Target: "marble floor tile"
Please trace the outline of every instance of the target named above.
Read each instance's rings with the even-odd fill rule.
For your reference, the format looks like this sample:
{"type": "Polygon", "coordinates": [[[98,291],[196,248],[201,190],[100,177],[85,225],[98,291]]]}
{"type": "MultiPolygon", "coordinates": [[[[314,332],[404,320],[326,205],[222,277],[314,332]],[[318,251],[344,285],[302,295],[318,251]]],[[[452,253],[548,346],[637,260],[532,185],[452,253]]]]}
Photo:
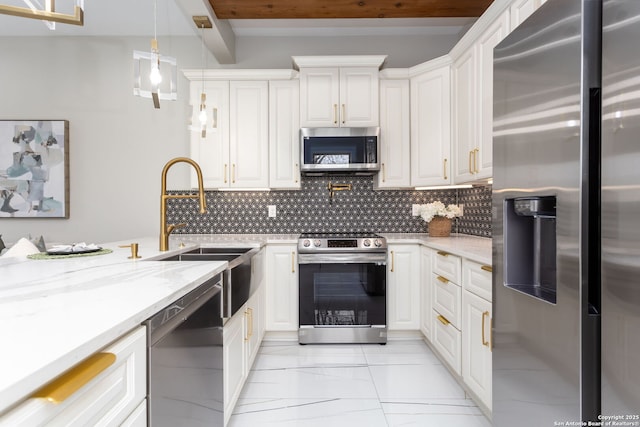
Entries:
{"type": "Polygon", "coordinates": [[[283,426],[288,427],[351,427],[355,426],[380,427],[410,426],[487,427],[491,425],[474,402],[466,396],[465,392],[424,342],[420,340],[406,341],[391,341],[386,345],[302,345],[292,342],[264,342],[260,349],[229,423],[229,427],[283,426]]]}
{"type": "Polygon", "coordinates": [[[377,399],[342,399],[338,398],[318,399],[284,399],[262,400],[246,399],[240,398],[228,427],[280,426],[339,427],[367,426],[376,427],[387,427],[386,419],[379,402],[377,399]]]}
{"type": "Polygon", "coordinates": [[[379,396],[382,400],[392,398],[466,398],[463,390],[443,365],[376,365],[369,368],[379,396]]]}

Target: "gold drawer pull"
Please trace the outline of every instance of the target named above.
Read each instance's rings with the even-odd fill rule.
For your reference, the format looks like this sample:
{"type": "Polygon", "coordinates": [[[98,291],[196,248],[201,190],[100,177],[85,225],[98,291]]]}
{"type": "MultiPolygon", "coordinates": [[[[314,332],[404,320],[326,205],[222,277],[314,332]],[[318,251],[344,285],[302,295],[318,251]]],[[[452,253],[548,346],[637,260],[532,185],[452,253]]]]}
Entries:
{"type": "Polygon", "coordinates": [[[293,250],[291,253],[291,261],[292,273],[295,273],[295,253],[293,250]]]}
{"type": "Polygon", "coordinates": [[[491,273],[492,271],[492,266],[486,265],[482,265],[481,268],[483,270],[491,273]]]}
{"type": "Polygon", "coordinates": [[[482,314],[482,345],[485,346],[489,346],[489,342],[485,340],[485,318],[489,316],[489,312],[488,311],[484,311],[482,314]]]}
{"type": "Polygon", "coordinates": [[[43,398],[53,403],[61,403],[80,389],[96,377],[110,366],[116,361],[116,355],[112,353],[98,353],[91,356],[58,377],[35,392],[32,397],[39,398],[43,398]]]}
{"type": "Polygon", "coordinates": [[[446,326],[450,324],[450,323],[444,316],[440,315],[438,315],[437,319],[444,325],[446,326]]]}
{"type": "Polygon", "coordinates": [[[393,272],[394,272],[394,259],[395,261],[394,251],[390,251],[391,257],[391,266],[390,271],[393,272]]]}
{"type": "Polygon", "coordinates": [[[444,180],[446,180],[448,179],[447,172],[447,159],[445,158],[443,162],[443,170],[444,180]]]}
{"type": "Polygon", "coordinates": [[[438,275],[437,278],[437,279],[443,283],[449,283],[449,280],[443,277],[438,275]]]}
{"type": "Polygon", "coordinates": [[[442,256],[446,257],[450,255],[448,252],[442,251],[437,251],[437,254],[442,256]]]}

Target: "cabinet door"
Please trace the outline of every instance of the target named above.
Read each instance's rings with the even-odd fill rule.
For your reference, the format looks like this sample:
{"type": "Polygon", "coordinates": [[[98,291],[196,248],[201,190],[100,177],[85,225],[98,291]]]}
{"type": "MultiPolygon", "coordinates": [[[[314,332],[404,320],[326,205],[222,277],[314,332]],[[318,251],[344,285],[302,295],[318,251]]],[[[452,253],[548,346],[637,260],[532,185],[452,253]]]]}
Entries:
{"type": "Polygon", "coordinates": [[[297,250],[297,245],[269,245],[267,249],[266,326],[267,331],[297,331],[299,327],[298,309],[299,305],[297,250]]]}
{"type": "Polygon", "coordinates": [[[463,298],[462,360],[462,376],[465,383],[469,386],[489,409],[491,409],[492,379],[491,324],[491,303],[467,291],[463,291],[463,298]]]}
{"type": "Polygon", "coordinates": [[[300,107],[299,80],[289,80],[285,81],[269,81],[269,187],[281,189],[300,189],[300,156],[299,152],[300,146],[299,130],[300,126],[300,107]]]}
{"type": "Polygon", "coordinates": [[[230,180],[231,187],[246,188],[268,188],[268,86],[268,81],[231,81],[230,86],[230,153],[231,173],[230,180]]]}
{"type": "Polygon", "coordinates": [[[452,71],[453,103],[453,149],[455,162],[454,169],[454,182],[459,183],[474,180],[476,150],[477,146],[476,93],[477,80],[476,71],[476,45],[465,51],[453,65],[452,71]]]}
{"type": "Polygon", "coordinates": [[[411,79],[411,186],[447,185],[451,183],[450,165],[450,153],[451,149],[450,132],[451,121],[450,112],[450,66],[448,65],[439,69],[425,73],[411,79]]]}
{"type": "Polygon", "coordinates": [[[389,330],[420,330],[420,262],[419,245],[389,245],[389,260],[387,268],[387,314],[389,330]]]}
{"type": "Polygon", "coordinates": [[[410,163],[410,115],[409,80],[380,80],[380,145],[381,149],[380,156],[381,169],[375,181],[377,188],[405,188],[411,186],[410,163]]]}
{"type": "MultiPolygon", "coordinates": [[[[220,188],[229,186],[229,87],[229,83],[225,81],[206,81],[205,86],[207,119],[206,128],[206,135],[202,138],[202,129],[198,118],[202,83],[193,81],[190,88],[190,97],[193,110],[192,119],[190,157],[196,161],[202,169],[204,186],[208,188],[220,188]]],[[[196,173],[191,171],[191,186],[195,189],[198,185],[196,173]]]]}
{"type": "Polygon", "coordinates": [[[304,68],[300,70],[300,101],[301,127],[339,127],[339,68],[304,68]]]}
{"type": "Polygon", "coordinates": [[[544,0],[515,0],[510,7],[510,19],[511,23],[510,27],[512,31],[521,23],[525,20],[539,7],[546,1],[544,0]]]}
{"type": "Polygon", "coordinates": [[[245,352],[246,348],[244,340],[244,319],[243,310],[240,310],[225,324],[223,332],[224,388],[224,403],[225,425],[230,417],[233,408],[241,391],[246,373],[246,357],[245,352]]]}
{"type": "Polygon", "coordinates": [[[244,312],[244,339],[246,347],[245,352],[246,357],[245,366],[245,372],[248,373],[252,366],[260,346],[262,338],[261,333],[263,326],[263,322],[261,322],[261,317],[264,312],[263,288],[257,290],[247,303],[244,312]]]}
{"type": "Polygon", "coordinates": [[[424,336],[430,341],[432,340],[431,333],[431,316],[432,308],[431,293],[432,295],[431,279],[432,275],[431,258],[432,251],[428,248],[420,247],[420,267],[421,269],[420,276],[421,309],[421,316],[420,329],[424,336]]]}
{"type": "Polygon", "coordinates": [[[474,162],[475,178],[480,179],[492,177],[493,116],[493,48],[508,35],[509,23],[509,11],[501,15],[481,37],[477,42],[477,57],[478,83],[477,87],[478,105],[477,109],[478,119],[478,126],[476,130],[478,134],[478,138],[474,162]]]}
{"type": "Polygon", "coordinates": [[[378,126],[379,122],[379,102],[378,69],[374,67],[349,67],[340,69],[340,78],[339,93],[340,103],[339,108],[340,126],[349,127],[363,127],[378,126]]]}

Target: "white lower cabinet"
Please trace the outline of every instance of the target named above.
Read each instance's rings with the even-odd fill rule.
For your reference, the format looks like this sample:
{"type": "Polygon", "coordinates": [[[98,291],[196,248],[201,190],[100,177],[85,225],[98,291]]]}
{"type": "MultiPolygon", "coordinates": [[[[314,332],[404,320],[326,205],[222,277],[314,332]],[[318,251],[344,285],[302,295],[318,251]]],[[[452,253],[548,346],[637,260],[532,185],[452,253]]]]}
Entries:
{"type": "Polygon", "coordinates": [[[419,279],[421,270],[420,259],[420,246],[416,244],[394,244],[388,246],[389,259],[387,265],[387,321],[389,330],[420,330],[420,283],[419,279]]]}
{"type": "Polygon", "coordinates": [[[431,279],[433,274],[431,262],[432,256],[432,250],[425,247],[420,247],[420,266],[421,270],[420,275],[421,311],[420,329],[423,335],[430,341],[432,340],[432,314],[431,316],[432,308],[432,290],[431,279]]]}
{"type": "MultiPolygon", "coordinates": [[[[258,288],[249,299],[224,326],[223,334],[224,380],[224,405],[225,425],[230,418],[238,398],[257,354],[264,335],[265,287],[258,284],[258,288]]],[[[256,269],[264,267],[260,260],[262,252],[261,252],[253,258],[259,257],[253,264],[256,269]]],[[[254,271],[253,277],[262,276],[254,271]]]]}
{"type": "Polygon", "coordinates": [[[461,332],[456,328],[443,316],[434,309],[432,312],[433,329],[432,334],[432,343],[442,358],[446,361],[456,374],[461,375],[461,332]]]}
{"type": "Polygon", "coordinates": [[[223,335],[223,355],[224,365],[223,369],[224,387],[224,406],[225,424],[227,423],[240,393],[246,376],[245,361],[245,356],[246,348],[244,340],[244,314],[243,310],[239,310],[224,326],[223,335]]]}
{"type": "Polygon", "coordinates": [[[492,361],[491,342],[491,303],[465,290],[462,297],[463,301],[463,334],[462,351],[463,355],[462,376],[465,383],[490,410],[491,408],[492,361]]]}
{"type": "Polygon", "coordinates": [[[131,420],[131,425],[146,425],[146,411],[137,412],[137,408],[145,401],[146,391],[146,327],[141,326],[101,351],[79,363],[39,390],[6,414],[0,416],[0,426],[118,426],[131,420]],[[83,378],[87,371],[96,373],[69,396],[60,396],[60,390],[67,388],[73,389],[74,385],[83,378]],[[62,399],[57,403],[53,403],[50,399],[62,399]]]}
{"type": "Polygon", "coordinates": [[[266,287],[266,331],[297,331],[299,327],[298,309],[299,305],[297,250],[297,244],[269,244],[267,248],[266,257],[267,282],[266,287]]]}
{"type": "Polygon", "coordinates": [[[492,389],[492,314],[491,291],[492,270],[491,266],[477,263],[465,259],[462,266],[463,280],[462,307],[462,350],[463,354],[462,375],[465,384],[471,389],[487,408],[491,411],[492,389]]]}
{"type": "Polygon", "coordinates": [[[129,416],[121,425],[120,427],[147,427],[147,400],[145,399],[129,416]]]}

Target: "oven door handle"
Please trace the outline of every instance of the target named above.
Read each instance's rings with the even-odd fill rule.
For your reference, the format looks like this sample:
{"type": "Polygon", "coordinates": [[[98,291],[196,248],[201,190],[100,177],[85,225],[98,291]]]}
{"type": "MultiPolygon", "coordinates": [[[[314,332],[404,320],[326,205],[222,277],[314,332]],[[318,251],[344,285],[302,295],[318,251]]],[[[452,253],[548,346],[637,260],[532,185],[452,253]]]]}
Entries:
{"type": "Polygon", "coordinates": [[[381,265],[386,265],[387,255],[386,253],[366,253],[362,254],[358,253],[316,253],[312,254],[298,254],[298,264],[320,264],[335,263],[341,264],[360,263],[375,263],[381,265]]]}

